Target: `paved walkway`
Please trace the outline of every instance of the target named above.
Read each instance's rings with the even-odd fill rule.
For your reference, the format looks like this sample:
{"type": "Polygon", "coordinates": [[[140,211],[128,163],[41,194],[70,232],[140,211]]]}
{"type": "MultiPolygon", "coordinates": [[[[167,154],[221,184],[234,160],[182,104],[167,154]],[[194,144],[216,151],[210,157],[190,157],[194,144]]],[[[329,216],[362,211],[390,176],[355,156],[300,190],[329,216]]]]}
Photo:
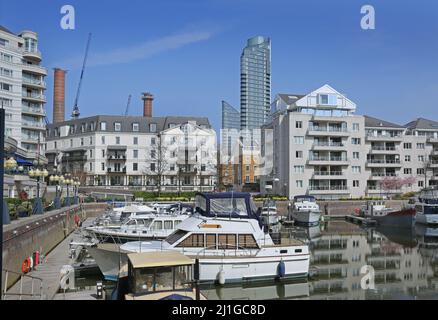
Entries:
{"type": "MultiPolygon", "coordinates": [[[[45,259],[44,263],[37,266],[32,272],[28,273],[29,276],[39,278],[43,280],[42,291],[43,294],[42,299],[47,300],[53,300],[59,289],[60,283],[60,271],[63,265],[72,265],[72,260],[69,256],[69,243],[72,241],[81,241],[81,235],[78,229],[77,231],[73,232],[54,249],[49,254],[45,259]]],[[[20,292],[20,285],[23,289],[22,292],[26,294],[31,293],[32,287],[32,278],[25,277],[22,282],[19,281],[9,289],[7,294],[15,293],[16,294],[20,292]]],[[[41,299],[40,281],[34,281],[34,296],[23,296],[21,300],[30,300],[41,299]]],[[[16,295],[6,295],[5,300],[17,300],[21,298],[16,295]]],[[[93,219],[89,218],[82,224],[85,226],[91,223],[93,219]]]]}

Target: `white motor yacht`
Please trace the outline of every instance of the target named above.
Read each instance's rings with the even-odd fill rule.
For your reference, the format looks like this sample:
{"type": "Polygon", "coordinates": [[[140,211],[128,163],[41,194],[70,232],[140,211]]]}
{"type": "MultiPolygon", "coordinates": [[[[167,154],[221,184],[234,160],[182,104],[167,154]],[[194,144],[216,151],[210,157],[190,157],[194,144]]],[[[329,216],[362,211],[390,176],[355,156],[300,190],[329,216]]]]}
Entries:
{"type": "Polygon", "coordinates": [[[200,281],[206,283],[217,282],[221,284],[232,282],[240,282],[284,278],[294,278],[307,277],[309,269],[309,247],[302,242],[294,239],[288,239],[276,246],[269,234],[264,229],[251,198],[248,193],[203,193],[196,196],[196,213],[180,223],[177,229],[163,241],[143,241],[129,242],[121,246],[116,254],[102,254],[95,260],[108,279],[117,278],[118,274],[110,274],[102,270],[116,270],[121,261],[126,261],[126,252],[151,252],[172,250],[180,252],[193,259],[199,259],[200,275],[200,281]]]}
{"type": "Polygon", "coordinates": [[[426,188],[420,192],[417,202],[415,203],[416,215],[416,222],[421,224],[430,225],[438,225],[438,188],[426,188]]]}
{"type": "Polygon", "coordinates": [[[261,216],[262,220],[265,225],[272,226],[277,225],[280,221],[280,219],[278,215],[277,207],[275,203],[276,202],[266,202],[263,206],[261,210],[261,216]]]}
{"type": "Polygon", "coordinates": [[[295,196],[294,199],[292,211],[292,216],[295,222],[301,224],[312,225],[319,224],[321,216],[321,212],[319,206],[316,202],[316,199],[312,196],[304,195],[302,196],[295,196]]]}

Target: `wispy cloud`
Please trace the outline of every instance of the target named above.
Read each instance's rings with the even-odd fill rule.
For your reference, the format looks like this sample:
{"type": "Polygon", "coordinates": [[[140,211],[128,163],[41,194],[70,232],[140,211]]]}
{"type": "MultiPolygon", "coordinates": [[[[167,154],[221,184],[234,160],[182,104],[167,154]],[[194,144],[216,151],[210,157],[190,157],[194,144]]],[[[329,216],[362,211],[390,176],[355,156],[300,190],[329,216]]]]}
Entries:
{"type": "MultiPolygon", "coordinates": [[[[90,53],[89,59],[87,63],[89,67],[110,65],[128,63],[145,59],[163,52],[177,49],[190,44],[210,39],[215,33],[211,31],[191,31],[167,36],[157,39],[148,41],[134,46],[119,48],[106,52],[102,52],[90,53]]],[[[80,67],[83,59],[80,57],[76,57],[62,62],[57,63],[56,66],[69,69],[75,69],[80,67]]]]}

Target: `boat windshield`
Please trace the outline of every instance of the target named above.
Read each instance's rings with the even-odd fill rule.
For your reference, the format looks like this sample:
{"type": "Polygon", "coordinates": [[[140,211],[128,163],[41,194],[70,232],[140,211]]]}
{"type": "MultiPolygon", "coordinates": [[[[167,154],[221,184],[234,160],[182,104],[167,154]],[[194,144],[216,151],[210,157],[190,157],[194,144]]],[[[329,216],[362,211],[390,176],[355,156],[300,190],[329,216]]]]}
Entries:
{"type": "Polygon", "coordinates": [[[210,209],[211,213],[223,214],[226,213],[234,213],[240,216],[244,216],[248,215],[245,199],[243,198],[219,198],[215,199],[210,199],[210,209]]]}
{"type": "Polygon", "coordinates": [[[207,210],[207,201],[203,196],[197,195],[195,198],[195,208],[199,208],[200,209],[204,212],[208,211],[207,210]]]}

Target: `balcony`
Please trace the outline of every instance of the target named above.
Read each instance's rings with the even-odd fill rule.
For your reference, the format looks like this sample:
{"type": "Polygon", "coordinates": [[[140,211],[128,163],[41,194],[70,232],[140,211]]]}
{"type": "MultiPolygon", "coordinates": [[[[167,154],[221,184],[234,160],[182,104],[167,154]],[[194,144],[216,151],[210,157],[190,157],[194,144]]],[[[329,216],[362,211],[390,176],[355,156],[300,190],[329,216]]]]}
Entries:
{"type": "Polygon", "coordinates": [[[82,154],[83,155],[78,154],[74,154],[72,155],[66,154],[66,155],[62,157],[62,162],[73,162],[77,161],[78,162],[82,162],[87,161],[87,156],[82,154]]]}
{"type": "Polygon", "coordinates": [[[38,144],[39,142],[39,136],[29,135],[22,135],[22,141],[23,143],[34,144],[38,144]]]}
{"type": "Polygon", "coordinates": [[[107,168],[107,173],[122,174],[126,174],[127,170],[125,166],[124,168],[117,170],[114,168],[107,168]]]}
{"type": "Polygon", "coordinates": [[[370,153],[373,154],[397,154],[400,152],[394,147],[387,147],[373,146],[371,149],[370,153]]]}
{"type": "Polygon", "coordinates": [[[371,180],[381,180],[382,178],[389,177],[394,177],[398,175],[395,173],[372,173],[370,177],[371,180]]]}
{"type": "Polygon", "coordinates": [[[40,51],[36,50],[31,50],[33,51],[28,50],[24,49],[26,50],[23,50],[23,57],[28,59],[40,61],[42,60],[42,55],[40,51]]]}
{"type": "Polygon", "coordinates": [[[24,72],[28,72],[36,74],[41,75],[47,76],[47,69],[41,66],[33,64],[22,63],[22,68],[24,72]]]}
{"type": "Polygon", "coordinates": [[[126,161],[126,155],[107,155],[107,160],[112,161],[126,161]]]}
{"type": "Polygon", "coordinates": [[[22,121],[22,127],[28,129],[38,130],[42,130],[45,131],[45,125],[43,123],[30,121],[22,121]]]}
{"type": "Polygon", "coordinates": [[[349,132],[346,128],[338,127],[320,127],[310,126],[308,130],[307,134],[311,136],[349,136],[349,132]]]}
{"type": "Polygon", "coordinates": [[[313,174],[313,179],[337,179],[344,178],[345,176],[345,174],[341,171],[315,171],[313,174]]]}
{"type": "Polygon", "coordinates": [[[309,193],[312,194],[322,194],[341,193],[347,194],[350,192],[348,187],[346,186],[310,186],[309,189],[309,193]]]}
{"type": "Polygon", "coordinates": [[[349,162],[347,158],[345,157],[336,157],[332,156],[330,157],[310,157],[308,161],[308,164],[311,165],[322,165],[326,164],[333,165],[349,165],[349,162]]]}
{"type": "Polygon", "coordinates": [[[400,160],[389,160],[379,159],[376,159],[372,160],[367,160],[366,165],[369,167],[393,167],[398,168],[402,166],[400,160]]]}
{"type": "Polygon", "coordinates": [[[39,80],[31,79],[23,77],[22,80],[23,84],[27,86],[41,88],[46,88],[46,82],[42,80],[39,80]]]}
{"type": "Polygon", "coordinates": [[[346,150],[346,146],[343,143],[339,142],[315,142],[312,147],[312,150],[337,150],[341,151],[346,150]]]}
{"type": "Polygon", "coordinates": [[[430,143],[434,144],[437,143],[438,145],[438,138],[431,138],[433,137],[429,138],[428,137],[427,142],[430,143]]]}
{"type": "Polygon", "coordinates": [[[22,113],[34,115],[41,116],[45,116],[45,110],[44,112],[43,108],[39,108],[29,107],[25,105],[22,105],[22,113]]]}
{"type": "Polygon", "coordinates": [[[370,134],[366,135],[366,140],[369,141],[401,141],[403,140],[402,135],[393,135],[385,134],[377,135],[370,134]]]}
{"type": "Polygon", "coordinates": [[[438,160],[434,160],[430,161],[430,167],[433,168],[438,168],[438,160]]]}
{"type": "Polygon", "coordinates": [[[27,100],[30,100],[40,102],[46,102],[46,98],[45,95],[37,93],[33,93],[23,92],[22,95],[23,98],[27,100]]]}
{"type": "Polygon", "coordinates": [[[388,190],[384,189],[379,186],[368,186],[366,190],[368,191],[365,191],[369,194],[375,194],[373,195],[380,194],[394,194],[401,193],[401,190],[394,189],[392,190],[388,190]]]}

